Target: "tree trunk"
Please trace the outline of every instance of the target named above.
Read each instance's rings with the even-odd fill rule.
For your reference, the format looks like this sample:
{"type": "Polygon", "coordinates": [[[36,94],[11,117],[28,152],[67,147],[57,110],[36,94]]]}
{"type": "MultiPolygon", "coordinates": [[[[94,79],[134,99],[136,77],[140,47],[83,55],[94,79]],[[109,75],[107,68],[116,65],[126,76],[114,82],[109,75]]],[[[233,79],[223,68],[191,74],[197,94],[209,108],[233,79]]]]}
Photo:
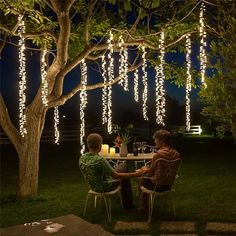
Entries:
{"type": "Polygon", "coordinates": [[[37,195],[38,187],[39,160],[40,136],[41,138],[40,122],[41,118],[34,115],[28,119],[26,124],[27,134],[25,138],[24,142],[18,151],[19,159],[19,177],[17,195],[19,197],[25,197],[37,195]]]}

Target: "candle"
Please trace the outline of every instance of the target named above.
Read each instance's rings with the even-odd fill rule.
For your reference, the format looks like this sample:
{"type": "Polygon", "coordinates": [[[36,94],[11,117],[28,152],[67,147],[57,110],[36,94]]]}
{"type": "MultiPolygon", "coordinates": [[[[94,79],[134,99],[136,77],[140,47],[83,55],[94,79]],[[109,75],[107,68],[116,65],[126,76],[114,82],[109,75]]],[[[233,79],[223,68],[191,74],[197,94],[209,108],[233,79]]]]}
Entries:
{"type": "Polygon", "coordinates": [[[99,154],[102,156],[108,156],[109,152],[109,145],[107,144],[102,144],[102,146],[101,150],[99,154]]]}
{"type": "Polygon", "coordinates": [[[115,148],[110,148],[110,157],[114,157],[115,155],[115,148]]]}

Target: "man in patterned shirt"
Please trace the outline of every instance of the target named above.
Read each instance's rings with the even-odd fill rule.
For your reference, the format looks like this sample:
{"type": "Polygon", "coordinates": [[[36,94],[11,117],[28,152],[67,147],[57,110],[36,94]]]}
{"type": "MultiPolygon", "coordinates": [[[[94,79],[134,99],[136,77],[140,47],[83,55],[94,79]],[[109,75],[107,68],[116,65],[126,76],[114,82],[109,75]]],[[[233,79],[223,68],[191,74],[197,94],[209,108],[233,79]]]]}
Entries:
{"type": "Polygon", "coordinates": [[[99,134],[93,133],[87,136],[87,144],[89,151],[81,156],[79,160],[79,166],[81,171],[89,185],[90,185],[91,189],[97,192],[105,192],[114,190],[118,185],[120,181],[113,181],[119,179],[121,180],[122,191],[121,189],[123,203],[124,209],[133,208],[132,201],[132,197],[131,186],[129,178],[134,177],[138,177],[146,172],[146,168],[144,167],[139,170],[139,171],[131,173],[123,173],[127,172],[127,168],[124,163],[120,164],[117,169],[113,169],[107,161],[107,160],[100,156],[99,153],[101,150],[102,142],[102,138],[99,134]]]}

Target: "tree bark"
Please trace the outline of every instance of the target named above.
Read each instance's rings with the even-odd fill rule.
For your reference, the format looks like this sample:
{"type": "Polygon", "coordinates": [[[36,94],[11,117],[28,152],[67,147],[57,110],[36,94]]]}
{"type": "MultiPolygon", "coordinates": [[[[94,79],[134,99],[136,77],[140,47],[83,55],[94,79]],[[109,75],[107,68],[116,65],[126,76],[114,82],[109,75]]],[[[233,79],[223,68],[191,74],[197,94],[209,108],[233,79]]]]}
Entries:
{"type": "Polygon", "coordinates": [[[37,195],[38,189],[39,160],[40,140],[42,131],[42,127],[41,123],[44,118],[42,114],[37,116],[38,115],[32,115],[28,114],[28,118],[26,124],[27,134],[21,146],[18,151],[19,159],[19,176],[17,194],[18,197],[24,197],[33,196],[37,195]]]}

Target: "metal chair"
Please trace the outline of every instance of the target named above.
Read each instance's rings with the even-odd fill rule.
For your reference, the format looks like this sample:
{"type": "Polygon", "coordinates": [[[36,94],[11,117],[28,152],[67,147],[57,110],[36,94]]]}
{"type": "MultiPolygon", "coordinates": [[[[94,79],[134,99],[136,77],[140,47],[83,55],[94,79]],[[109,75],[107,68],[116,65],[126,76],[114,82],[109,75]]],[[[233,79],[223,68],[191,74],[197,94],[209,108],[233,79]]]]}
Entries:
{"type": "Polygon", "coordinates": [[[101,172],[101,175],[97,177],[97,181],[99,182],[101,181],[105,183],[103,178],[104,174],[104,168],[102,164],[100,163],[96,163],[88,164],[82,163],[81,171],[83,175],[86,182],[87,182],[91,189],[88,191],[85,203],[84,211],[84,215],[85,215],[87,207],[88,200],[91,195],[94,196],[94,205],[96,209],[97,202],[97,198],[103,198],[105,204],[108,220],[110,223],[111,221],[111,202],[110,197],[118,193],[119,195],[122,207],[123,207],[121,195],[120,189],[121,191],[121,187],[122,186],[118,185],[120,182],[120,180],[113,180],[109,183],[113,184],[114,182],[118,182],[116,188],[110,191],[104,191],[103,186],[99,192],[92,190],[97,187],[95,183],[92,181],[97,172],[101,172]]]}
{"type": "Polygon", "coordinates": [[[176,180],[177,173],[181,163],[181,159],[180,158],[173,160],[169,160],[162,158],[158,159],[157,159],[154,165],[155,167],[155,177],[142,177],[141,179],[145,178],[151,180],[151,179],[155,181],[155,186],[152,190],[145,187],[141,185],[140,190],[144,193],[148,194],[149,198],[148,207],[148,220],[149,224],[151,222],[154,204],[154,202],[157,196],[165,195],[169,195],[171,197],[171,201],[173,210],[175,217],[175,205],[173,197],[174,192],[176,191],[172,188],[175,178],[176,180]],[[169,189],[165,191],[161,191],[159,190],[161,186],[169,186],[169,189]]]}
{"type": "Polygon", "coordinates": [[[122,207],[123,207],[122,202],[121,194],[120,189],[121,191],[121,186],[118,186],[117,188],[111,191],[107,192],[100,193],[92,190],[91,188],[89,191],[88,191],[85,203],[84,214],[85,215],[87,207],[88,200],[91,195],[94,196],[94,206],[96,209],[97,202],[97,198],[103,198],[105,204],[108,220],[110,223],[111,221],[111,196],[117,194],[119,194],[120,199],[122,207]]]}

